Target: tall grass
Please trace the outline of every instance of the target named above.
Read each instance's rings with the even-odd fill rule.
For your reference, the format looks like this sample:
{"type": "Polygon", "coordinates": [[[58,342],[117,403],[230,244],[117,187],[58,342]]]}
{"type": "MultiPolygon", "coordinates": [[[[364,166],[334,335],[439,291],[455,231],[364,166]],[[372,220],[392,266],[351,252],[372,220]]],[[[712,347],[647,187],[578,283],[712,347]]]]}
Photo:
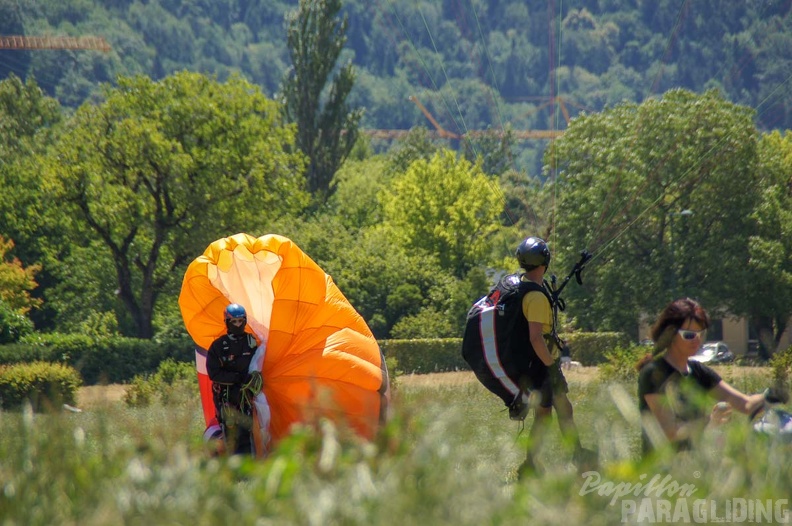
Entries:
{"type": "MultiPolygon", "coordinates": [[[[0,413],[0,525],[233,524],[409,524],[619,524],[623,506],[597,491],[581,494],[585,480],[570,462],[570,452],[562,446],[554,423],[541,456],[544,472],[518,481],[515,474],[526,450],[528,432],[509,419],[500,402],[469,375],[451,384],[442,380],[414,382],[400,377],[393,399],[393,417],[374,443],[360,443],[328,423],[298,431],[265,460],[211,457],[201,440],[203,428],[197,399],[176,398],[180,403],[131,409],[121,401],[96,405],[80,413],[34,414],[26,411],[0,413]]],[[[639,483],[659,474],[696,487],[694,499],[789,499],[792,494],[792,450],[750,432],[744,418],[735,418],[722,435],[709,437],[711,445],[693,452],[640,460],[640,431],[635,422],[635,391],[633,383],[604,383],[592,375],[570,374],[570,394],[584,445],[600,451],[599,477],[614,483],[639,483]]],[[[736,368],[720,371],[743,390],[759,391],[766,381],[736,368]]]]}

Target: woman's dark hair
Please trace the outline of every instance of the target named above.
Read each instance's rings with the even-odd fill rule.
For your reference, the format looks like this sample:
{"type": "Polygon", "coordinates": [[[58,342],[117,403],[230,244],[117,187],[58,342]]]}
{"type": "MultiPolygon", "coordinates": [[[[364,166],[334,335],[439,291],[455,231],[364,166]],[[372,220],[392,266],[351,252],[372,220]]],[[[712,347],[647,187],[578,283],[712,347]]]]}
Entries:
{"type": "Polygon", "coordinates": [[[710,318],[706,310],[696,301],[690,298],[682,298],[674,301],[667,305],[660,315],[651,332],[652,339],[656,344],[661,343],[665,343],[664,348],[671,342],[662,342],[660,341],[667,332],[667,329],[672,328],[674,333],[682,327],[686,320],[691,319],[699,323],[705,329],[709,327],[710,323],[710,318]]]}
{"type": "Polygon", "coordinates": [[[654,356],[666,349],[677,332],[688,319],[692,319],[700,324],[702,328],[707,329],[710,324],[710,318],[706,310],[696,301],[690,298],[682,298],[671,302],[663,310],[651,331],[652,339],[655,343],[653,352],[645,356],[638,361],[635,369],[639,370],[650,361],[654,356]]]}

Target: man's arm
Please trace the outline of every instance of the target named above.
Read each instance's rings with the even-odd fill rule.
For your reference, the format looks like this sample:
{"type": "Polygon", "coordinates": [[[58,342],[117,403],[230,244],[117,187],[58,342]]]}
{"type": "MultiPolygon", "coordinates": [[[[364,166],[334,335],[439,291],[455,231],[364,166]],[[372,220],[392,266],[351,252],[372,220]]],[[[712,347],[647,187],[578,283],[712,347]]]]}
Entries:
{"type": "Polygon", "coordinates": [[[207,373],[211,381],[215,383],[231,385],[232,384],[241,384],[245,379],[243,374],[235,371],[226,370],[223,368],[214,344],[210,348],[207,354],[207,360],[206,365],[207,369],[207,373]]]}
{"type": "Polygon", "coordinates": [[[543,363],[547,366],[550,366],[555,362],[547,347],[542,331],[542,324],[538,322],[529,321],[530,341],[533,348],[536,354],[543,363]]]}

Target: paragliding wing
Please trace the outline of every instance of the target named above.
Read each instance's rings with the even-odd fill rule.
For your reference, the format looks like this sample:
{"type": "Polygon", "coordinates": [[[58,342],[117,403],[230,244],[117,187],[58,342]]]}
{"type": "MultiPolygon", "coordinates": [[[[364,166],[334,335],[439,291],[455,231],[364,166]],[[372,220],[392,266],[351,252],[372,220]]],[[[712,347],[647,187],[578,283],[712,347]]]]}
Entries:
{"type": "Polygon", "coordinates": [[[264,388],[255,401],[263,439],[274,443],[287,434],[293,424],[325,417],[349,426],[364,437],[372,437],[387,410],[388,376],[381,351],[369,328],[328,275],[295,244],[284,236],[268,235],[257,238],[244,233],[215,241],[188,268],[183,281],[179,303],[185,325],[196,345],[196,359],[203,410],[209,436],[217,425],[211,393],[211,385],[205,369],[206,351],[214,339],[224,334],[223,309],[230,303],[240,303],[248,312],[248,327],[256,336],[260,344],[250,368],[262,372],[264,388]]]}

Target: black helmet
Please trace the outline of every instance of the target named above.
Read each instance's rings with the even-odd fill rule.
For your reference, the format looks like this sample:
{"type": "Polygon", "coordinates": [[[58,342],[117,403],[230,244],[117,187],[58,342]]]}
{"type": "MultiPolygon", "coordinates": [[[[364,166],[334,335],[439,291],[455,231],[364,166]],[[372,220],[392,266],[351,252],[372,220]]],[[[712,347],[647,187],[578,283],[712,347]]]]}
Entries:
{"type": "Polygon", "coordinates": [[[528,237],[519,245],[516,251],[516,256],[520,266],[525,270],[529,271],[541,266],[548,266],[551,258],[550,250],[543,239],[536,237],[528,237]]]}

